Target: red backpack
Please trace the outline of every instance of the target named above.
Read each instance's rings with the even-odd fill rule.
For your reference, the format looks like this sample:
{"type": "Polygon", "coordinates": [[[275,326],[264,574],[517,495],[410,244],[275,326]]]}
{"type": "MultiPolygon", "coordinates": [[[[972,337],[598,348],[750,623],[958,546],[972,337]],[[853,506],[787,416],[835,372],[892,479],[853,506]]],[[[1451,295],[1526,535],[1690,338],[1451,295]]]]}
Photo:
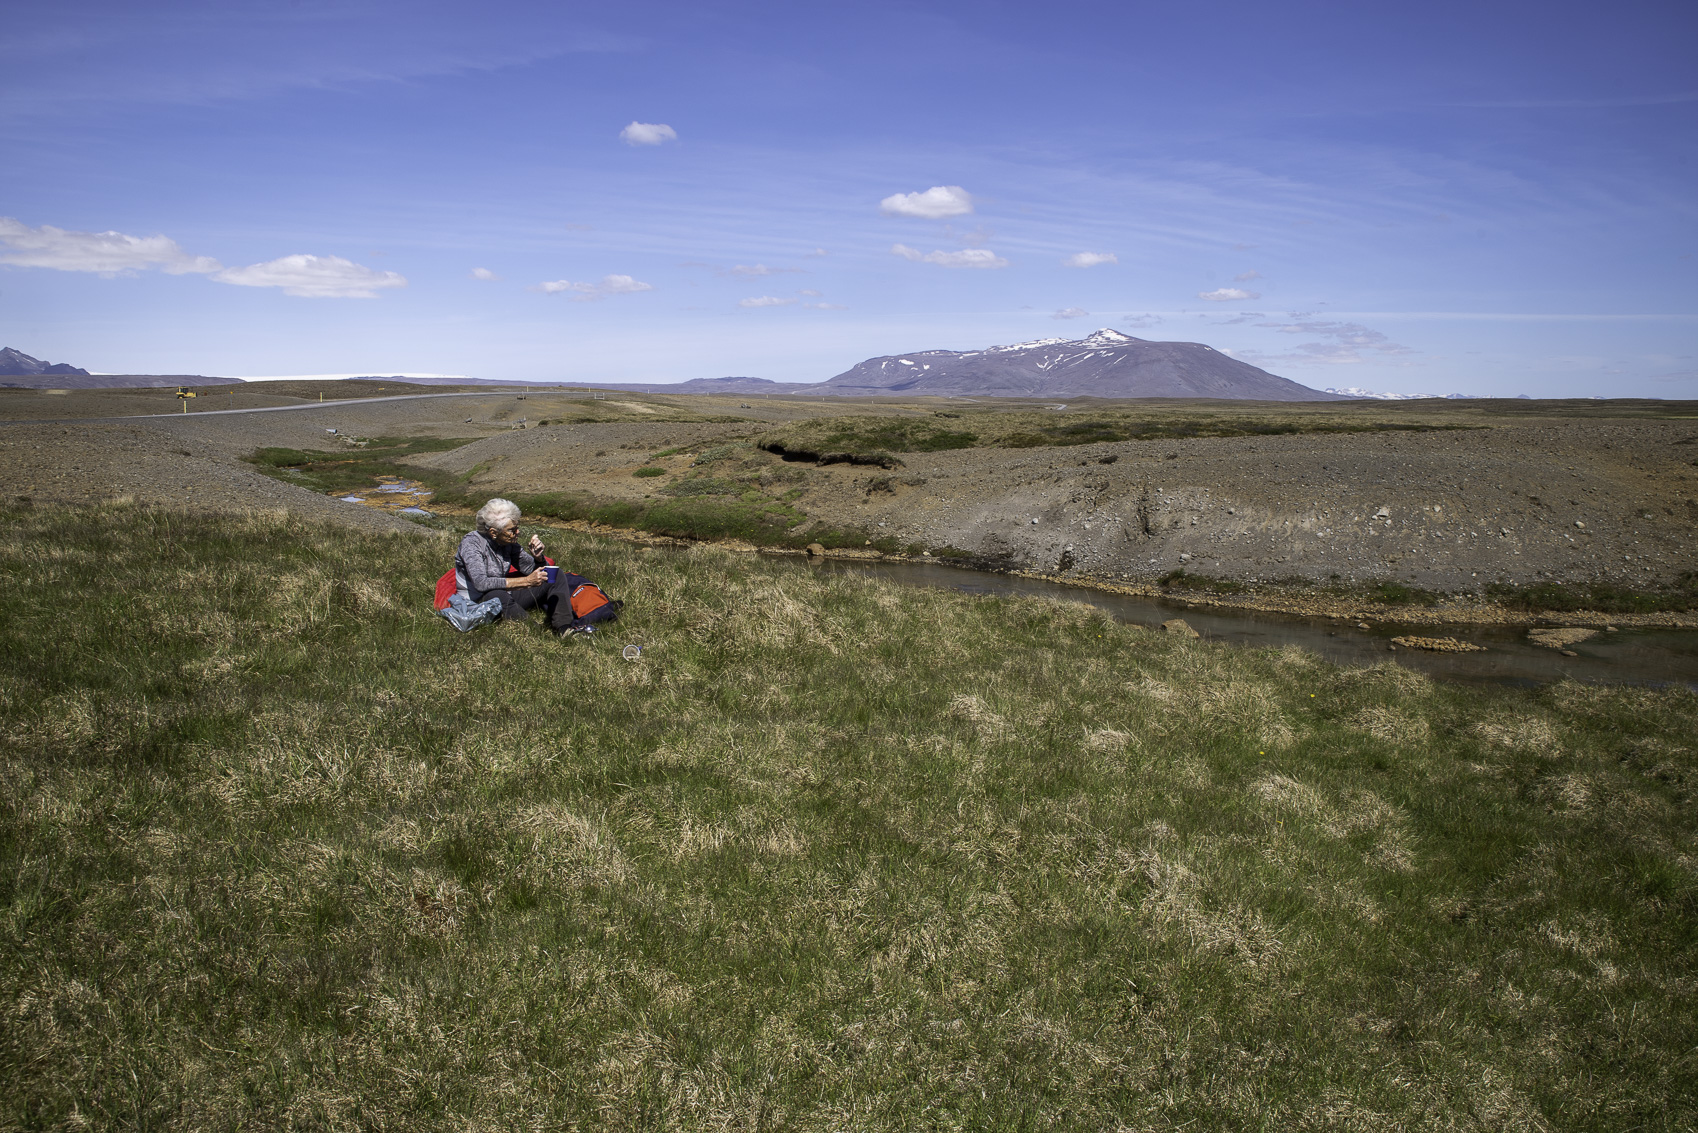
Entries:
{"type": "Polygon", "coordinates": [[[570,597],[572,611],[576,619],[583,619],[588,615],[613,603],[612,599],[602,591],[597,584],[584,580],[571,588],[570,597]]]}

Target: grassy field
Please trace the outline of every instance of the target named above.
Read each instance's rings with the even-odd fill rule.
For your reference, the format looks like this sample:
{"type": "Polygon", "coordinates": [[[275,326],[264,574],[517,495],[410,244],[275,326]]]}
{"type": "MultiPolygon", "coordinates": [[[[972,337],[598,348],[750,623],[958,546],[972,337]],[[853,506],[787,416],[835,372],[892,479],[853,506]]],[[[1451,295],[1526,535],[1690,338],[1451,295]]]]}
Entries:
{"type": "Polygon", "coordinates": [[[708,550],[643,553],[585,536],[548,535],[558,557],[631,602],[620,625],[588,642],[514,625],[459,636],[428,609],[429,588],[453,552],[449,536],[374,537],[272,517],[204,518],[118,507],[71,514],[0,511],[6,531],[0,769],[0,1127],[5,1129],[1693,1129],[1697,1072],[1698,847],[1693,827],[1698,699],[1688,692],[1558,685],[1538,691],[1445,686],[1395,667],[1341,672],[1298,650],[1252,652],[1113,624],[1087,607],[909,589],[708,550]]]}

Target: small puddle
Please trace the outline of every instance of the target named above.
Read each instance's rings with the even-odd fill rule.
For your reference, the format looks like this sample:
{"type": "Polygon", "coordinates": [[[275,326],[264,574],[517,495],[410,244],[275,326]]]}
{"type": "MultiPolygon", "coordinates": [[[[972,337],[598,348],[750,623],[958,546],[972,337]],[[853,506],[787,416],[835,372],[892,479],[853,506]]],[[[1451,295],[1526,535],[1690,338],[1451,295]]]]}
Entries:
{"type": "Polygon", "coordinates": [[[1266,649],[1296,644],[1340,666],[1362,667],[1390,660],[1437,678],[1467,682],[1535,685],[1570,679],[1591,683],[1683,686],[1698,691],[1698,630],[1670,628],[1624,628],[1569,646],[1578,655],[1572,658],[1526,640],[1527,627],[1400,625],[1383,621],[1365,631],[1338,619],[1175,605],[1155,599],[1105,593],[1081,587],[923,563],[864,563],[829,559],[813,569],[866,573],[903,584],[945,587],[968,594],[1044,597],[1087,603],[1124,622],[1155,627],[1172,618],[1182,618],[1205,638],[1266,649]],[[1391,638],[1406,635],[1453,637],[1485,647],[1483,653],[1437,653],[1392,646],[1391,638]]]}
{"type": "Polygon", "coordinates": [[[337,496],[341,502],[361,505],[376,510],[410,516],[429,517],[435,514],[423,507],[433,498],[431,490],[420,482],[392,476],[382,476],[375,487],[337,496]]]}

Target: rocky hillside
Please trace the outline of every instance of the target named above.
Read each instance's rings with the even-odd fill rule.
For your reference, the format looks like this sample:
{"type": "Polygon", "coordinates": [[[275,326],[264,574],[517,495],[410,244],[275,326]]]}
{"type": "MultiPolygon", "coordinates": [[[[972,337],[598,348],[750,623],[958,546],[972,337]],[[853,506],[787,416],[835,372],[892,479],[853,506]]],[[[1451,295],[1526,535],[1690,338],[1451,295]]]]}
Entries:
{"type": "Polygon", "coordinates": [[[13,348],[0,349],[0,377],[30,377],[50,375],[76,375],[87,376],[88,371],[63,363],[54,364],[33,357],[13,348]]]}
{"type": "Polygon", "coordinates": [[[1343,400],[1340,396],[1311,389],[1232,358],[1202,343],[1147,341],[1105,327],[1081,340],[1049,339],[963,352],[938,350],[871,358],[807,391],[813,394],[1137,398],[1198,398],[1297,401],[1343,400]]]}

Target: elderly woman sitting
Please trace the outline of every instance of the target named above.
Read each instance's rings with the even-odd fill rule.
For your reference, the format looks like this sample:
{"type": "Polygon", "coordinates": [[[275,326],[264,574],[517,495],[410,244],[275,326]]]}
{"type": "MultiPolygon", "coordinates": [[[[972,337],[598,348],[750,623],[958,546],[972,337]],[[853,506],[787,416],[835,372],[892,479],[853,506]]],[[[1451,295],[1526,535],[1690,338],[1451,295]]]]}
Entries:
{"type": "Polygon", "coordinates": [[[510,501],[498,498],[489,500],[476,514],[476,530],[463,537],[455,556],[455,580],[457,591],[474,603],[493,597],[501,600],[501,620],[527,621],[530,610],[541,608],[549,618],[550,628],[559,633],[569,629],[575,619],[564,579],[550,584],[543,560],[545,549],[539,537],[533,534],[525,547],[521,547],[518,536],[519,507],[510,501]]]}

